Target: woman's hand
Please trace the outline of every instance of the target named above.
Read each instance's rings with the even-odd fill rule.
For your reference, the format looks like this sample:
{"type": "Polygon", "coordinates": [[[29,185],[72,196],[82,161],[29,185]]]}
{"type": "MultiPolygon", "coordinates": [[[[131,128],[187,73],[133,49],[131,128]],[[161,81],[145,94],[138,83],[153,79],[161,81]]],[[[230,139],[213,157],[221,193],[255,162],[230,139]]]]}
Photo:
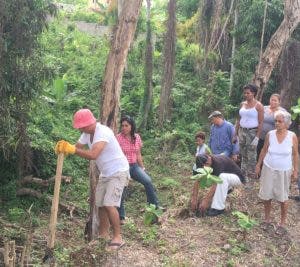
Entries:
{"type": "Polygon", "coordinates": [[[291,178],[292,182],[296,182],[298,179],[298,170],[296,170],[294,169],[292,173],[291,178]]]}
{"type": "Polygon", "coordinates": [[[261,171],[261,165],[260,164],[256,164],[255,170],[255,174],[257,179],[260,177],[261,171]]]}

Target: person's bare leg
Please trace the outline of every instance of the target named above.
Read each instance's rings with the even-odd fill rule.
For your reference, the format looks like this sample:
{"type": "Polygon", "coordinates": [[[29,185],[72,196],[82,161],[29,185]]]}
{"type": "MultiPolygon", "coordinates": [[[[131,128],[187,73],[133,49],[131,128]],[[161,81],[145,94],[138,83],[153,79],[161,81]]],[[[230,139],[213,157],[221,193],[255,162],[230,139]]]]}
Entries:
{"type": "Polygon", "coordinates": [[[281,220],[279,225],[283,227],[285,227],[287,218],[288,208],[288,201],[285,201],[280,203],[281,205],[281,220]]]}
{"type": "Polygon", "coordinates": [[[109,230],[110,225],[109,218],[108,214],[105,208],[104,207],[100,207],[99,210],[99,237],[101,237],[107,240],[109,240],[110,239],[109,230]]]}
{"type": "Polygon", "coordinates": [[[271,221],[270,215],[271,213],[271,201],[273,200],[268,200],[263,202],[264,204],[265,220],[265,222],[270,223],[271,221]]]}
{"type": "Polygon", "coordinates": [[[111,243],[122,243],[121,230],[120,223],[119,214],[116,208],[117,207],[110,206],[106,206],[104,207],[108,216],[109,221],[112,227],[113,233],[113,237],[111,241],[111,243]]]}

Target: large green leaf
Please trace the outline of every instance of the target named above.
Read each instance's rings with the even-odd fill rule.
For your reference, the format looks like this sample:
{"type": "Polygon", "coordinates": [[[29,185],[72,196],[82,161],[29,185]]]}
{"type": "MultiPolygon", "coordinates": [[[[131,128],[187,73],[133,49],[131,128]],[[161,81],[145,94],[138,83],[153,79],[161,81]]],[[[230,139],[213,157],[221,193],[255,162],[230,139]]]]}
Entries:
{"type": "Polygon", "coordinates": [[[241,228],[247,231],[251,229],[253,229],[251,228],[259,223],[253,219],[252,219],[247,215],[243,213],[238,211],[233,211],[232,214],[238,217],[238,223],[241,228]]]}
{"type": "Polygon", "coordinates": [[[63,99],[66,93],[66,88],[65,83],[63,79],[55,79],[53,83],[53,90],[55,97],[58,102],[61,102],[63,99]]]}
{"type": "Polygon", "coordinates": [[[219,184],[223,182],[218,176],[212,175],[213,171],[212,167],[204,166],[204,168],[198,168],[196,171],[199,173],[195,175],[191,177],[189,177],[193,180],[198,180],[200,188],[207,188],[217,183],[219,184]]]}

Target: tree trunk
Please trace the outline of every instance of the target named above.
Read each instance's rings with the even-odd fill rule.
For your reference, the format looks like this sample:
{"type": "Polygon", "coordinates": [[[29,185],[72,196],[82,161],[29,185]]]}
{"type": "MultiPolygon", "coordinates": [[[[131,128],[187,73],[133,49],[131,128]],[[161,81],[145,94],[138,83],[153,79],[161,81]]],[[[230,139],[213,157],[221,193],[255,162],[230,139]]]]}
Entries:
{"type": "Polygon", "coordinates": [[[142,0],[127,0],[124,4],[116,30],[113,38],[111,47],[106,65],[105,73],[102,87],[100,111],[101,122],[116,131],[117,129],[117,118],[119,110],[121,87],[123,73],[126,60],[130,45],[133,39],[142,2],[142,0]]]}
{"type": "Polygon", "coordinates": [[[253,79],[253,83],[255,83],[259,88],[257,96],[258,99],[261,100],[263,93],[265,87],[268,81],[282,51],[291,35],[300,22],[300,0],[284,0],[284,18],[281,24],[271,38],[262,56],[261,60],[257,66],[253,79]]]}
{"type": "Polygon", "coordinates": [[[300,80],[300,41],[292,40],[287,44],[285,51],[284,49],[280,69],[280,78],[279,82],[281,90],[281,104],[285,109],[290,110],[291,106],[297,104],[297,100],[300,96],[300,86],[299,88],[300,80]]]}
{"type": "Polygon", "coordinates": [[[164,66],[161,92],[160,95],[159,114],[159,118],[158,122],[160,127],[162,127],[164,122],[169,119],[170,119],[171,115],[171,108],[172,104],[171,95],[171,91],[173,84],[174,77],[175,59],[176,37],[176,0],[169,0],[168,7],[168,15],[169,15],[167,23],[167,33],[165,38],[164,57],[164,66]]]}
{"type": "Polygon", "coordinates": [[[145,83],[144,96],[142,102],[141,100],[140,115],[141,119],[140,120],[139,129],[144,129],[148,126],[147,125],[149,114],[151,110],[153,94],[152,78],[153,70],[153,48],[152,39],[151,20],[150,16],[151,8],[151,0],[146,0],[147,2],[147,33],[146,42],[145,63],[145,83]]]}
{"type": "Polygon", "coordinates": [[[95,202],[95,194],[97,183],[98,183],[99,171],[96,165],[95,161],[91,161],[89,169],[90,171],[89,175],[90,179],[90,192],[89,197],[90,211],[88,220],[86,224],[85,233],[86,238],[89,242],[90,241],[97,238],[98,237],[99,229],[100,221],[99,223],[98,209],[95,202]]]}
{"type": "Polygon", "coordinates": [[[230,8],[229,13],[226,19],[221,32],[216,43],[213,48],[213,50],[216,50],[220,43],[224,34],[230,18],[233,11],[234,4],[235,0],[231,0],[230,8]]]}
{"type": "MultiPolygon", "coordinates": [[[[235,33],[232,38],[232,44],[231,61],[230,75],[229,92],[229,96],[231,97],[233,93],[234,75],[235,70],[234,61],[235,54],[236,48],[236,38],[235,33]]],[[[238,14],[237,7],[234,12],[234,30],[235,32],[238,22],[238,14]]]]}
{"type": "Polygon", "coordinates": [[[117,3],[118,14],[118,18],[120,18],[120,14],[121,15],[124,4],[125,1],[123,0],[118,0],[117,3]]]}
{"type": "Polygon", "coordinates": [[[223,1],[221,0],[215,0],[214,12],[213,17],[213,25],[210,40],[208,51],[214,50],[213,49],[217,43],[218,40],[221,32],[221,21],[223,6],[223,1]]]}

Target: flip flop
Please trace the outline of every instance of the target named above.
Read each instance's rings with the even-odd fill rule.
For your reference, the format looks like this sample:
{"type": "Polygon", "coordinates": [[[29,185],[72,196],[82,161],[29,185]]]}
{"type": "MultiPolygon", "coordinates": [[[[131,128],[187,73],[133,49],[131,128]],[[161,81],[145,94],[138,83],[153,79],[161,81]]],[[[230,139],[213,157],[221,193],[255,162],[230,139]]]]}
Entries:
{"type": "Polygon", "coordinates": [[[283,236],[288,235],[288,232],[286,228],[282,226],[278,225],[276,230],[275,233],[280,236],[283,236]]]}
{"type": "Polygon", "coordinates": [[[275,227],[273,223],[271,222],[265,222],[265,221],[260,224],[260,225],[263,230],[267,232],[269,232],[275,230],[275,227]]]}
{"type": "Polygon", "coordinates": [[[112,242],[108,243],[107,248],[106,246],[106,251],[116,251],[123,247],[125,244],[125,243],[123,240],[121,243],[117,242],[112,242]]]}

